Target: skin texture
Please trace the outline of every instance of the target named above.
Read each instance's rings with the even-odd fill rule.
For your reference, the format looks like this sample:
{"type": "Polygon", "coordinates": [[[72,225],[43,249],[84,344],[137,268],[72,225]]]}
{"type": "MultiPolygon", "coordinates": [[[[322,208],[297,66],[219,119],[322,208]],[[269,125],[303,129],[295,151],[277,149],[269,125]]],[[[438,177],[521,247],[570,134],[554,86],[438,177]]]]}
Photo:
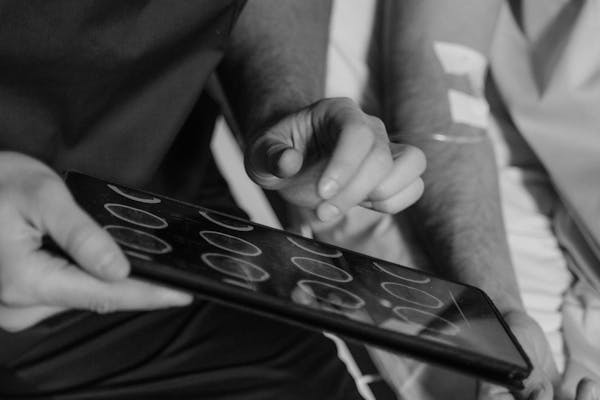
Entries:
{"type": "MultiPolygon", "coordinates": [[[[384,102],[384,120],[392,132],[391,140],[413,144],[421,148],[427,156],[429,166],[423,176],[426,187],[424,195],[410,211],[416,229],[420,235],[437,272],[444,276],[480,287],[492,298],[534,364],[535,369],[527,380],[523,391],[510,393],[507,389],[484,383],[480,383],[478,397],[482,399],[526,399],[549,400],[553,398],[553,387],[560,379],[542,330],[525,312],[520,298],[503,225],[494,155],[491,145],[482,129],[452,121],[447,98],[448,82],[442,67],[433,50],[434,40],[460,43],[478,51],[483,55],[487,54],[500,1],[440,2],[431,1],[384,2],[384,15],[390,16],[379,35],[383,49],[381,94],[384,102]],[[469,136],[481,138],[467,143],[456,140],[436,140],[433,134],[439,132],[448,138],[469,136]]],[[[591,382],[586,382],[577,399],[595,399],[591,382]]]]}
{"type": "Polygon", "coordinates": [[[355,205],[362,204],[383,212],[396,212],[413,203],[422,194],[423,184],[419,177],[425,167],[425,160],[421,151],[411,146],[396,146],[389,141],[385,127],[380,120],[361,111],[354,102],[347,99],[329,99],[321,100],[327,44],[330,4],[322,1],[270,1],[249,2],[233,33],[233,51],[229,52],[220,71],[223,83],[246,140],[246,168],[250,177],[262,187],[279,191],[283,198],[295,205],[310,209],[321,220],[334,220],[355,205]],[[243,77],[248,79],[236,80],[232,77],[243,77]],[[281,12],[282,7],[290,11],[281,12]]]}
{"type": "MultiPolygon", "coordinates": [[[[425,164],[423,154],[415,148],[404,146],[398,151],[390,143],[381,121],[365,114],[348,99],[320,100],[323,83],[325,53],[330,5],[323,1],[261,1],[249,1],[242,13],[220,72],[246,142],[246,162],[249,175],[265,188],[277,190],[292,203],[310,208],[322,219],[334,218],[352,206],[367,201],[372,208],[396,212],[415,201],[421,193],[423,185],[419,178],[425,164]]],[[[128,278],[128,262],[112,239],[76,205],[61,179],[48,167],[27,155],[3,152],[0,156],[0,328],[12,331],[22,330],[65,309],[82,309],[105,313],[119,310],[152,309],[186,305],[192,301],[191,295],[128,278]],[[43,235],[48,235],[73,259],[74,263],[41,249],[43,235]]]]}

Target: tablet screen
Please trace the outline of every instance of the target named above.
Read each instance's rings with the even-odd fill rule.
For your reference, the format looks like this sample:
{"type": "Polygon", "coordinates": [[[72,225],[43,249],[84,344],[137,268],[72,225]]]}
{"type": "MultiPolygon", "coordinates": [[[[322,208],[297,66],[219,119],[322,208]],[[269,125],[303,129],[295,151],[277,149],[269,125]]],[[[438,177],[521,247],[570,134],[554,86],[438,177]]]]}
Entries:
{"type": "Polygon", "coordinates": [[[79,204],[92,215],[121,246],[132,262],[134,273],[137,267],[143,275],[187,288],[209,297],[220,298],[248,309],[253,309],[311,326],[333,331],[349,337],[436,361],[477,373],[474,369],[488,367],[491,380],[523,379],[531,367],[517,343],[503,323],[489,299],[479,289],[437,278],[432,275],[243,220],[214,211],[119,186],[79,174],[69,173],[67,182],[79,204]]]}

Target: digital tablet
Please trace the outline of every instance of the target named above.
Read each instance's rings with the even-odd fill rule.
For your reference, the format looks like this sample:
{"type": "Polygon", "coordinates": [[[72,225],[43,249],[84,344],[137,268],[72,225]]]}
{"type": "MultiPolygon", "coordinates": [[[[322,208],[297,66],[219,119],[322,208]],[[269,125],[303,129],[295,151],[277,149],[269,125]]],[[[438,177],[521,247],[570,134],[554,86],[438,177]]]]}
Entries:
{"type": "Polygon", "coordinates": [[[344,337],[452,368],[513,388],[521,388],[532,367],[526,355],[486,294],[478,288],[438,278],[426,273],[247,221],[215,211],[107,182],[71,171],[66,176],[66,182],[76,200],[120,245],[131,262],[133,276],[183,289],[208,299],[314,329],[328,331],[344,337]]]}

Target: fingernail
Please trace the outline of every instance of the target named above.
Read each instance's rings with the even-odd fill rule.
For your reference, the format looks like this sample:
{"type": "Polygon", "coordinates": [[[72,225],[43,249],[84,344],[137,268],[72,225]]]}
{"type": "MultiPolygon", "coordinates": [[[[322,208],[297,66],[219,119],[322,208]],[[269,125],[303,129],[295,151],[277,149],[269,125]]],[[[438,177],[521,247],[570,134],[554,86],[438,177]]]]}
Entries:
{"type": "Polygon", "coordinates": [[[339,185],[336,180],[329,178],[324,178],[321,182],[319,189],[319,194],[322,198],[326,200],[332,197],[337,193],[339,189],[339,185]]]}
{"type": "Polygon", "coordinates": [[[317,212],[317,216],[321,221],[326,222],[332,220],[338,216],[340,215],[340,210],[336,207],[333,205],[329,203],[323,203],[318,207],[317,212]]]}
{"type": "Polygon", "coordinates": [[[163,300],[171,306],[183,306],[187,305],[191,303],[193,299],[191,295],[187,293],[174,290],[165,289],[163,295],[163,300]]]}

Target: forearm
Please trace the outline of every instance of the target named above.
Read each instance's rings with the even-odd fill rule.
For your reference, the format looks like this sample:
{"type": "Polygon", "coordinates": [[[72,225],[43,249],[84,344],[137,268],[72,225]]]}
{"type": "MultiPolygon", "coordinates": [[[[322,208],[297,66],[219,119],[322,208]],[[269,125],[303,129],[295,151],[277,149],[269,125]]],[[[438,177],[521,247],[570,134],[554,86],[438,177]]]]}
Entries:
{"type": "MultiPolygon", "coordinates": [[[[457,37],[451,33],[452,25],[442,26],[411,1],[405,2],[390,2],[387,12],[399,15],[400,21],[386,25],[382,42],[389,46],[385,49],[383,94],[385,120],[392,135],[392,140],[416,145],[424,151],[428,160],[427,170],[424,175],[425,189],[423,197],[411,211],[411,216],[437,271],[444,276],[475,285],[485,290],[503,311],[521,307],[516,280],[511,262],[503,224],[493,150],[479,115],[469,121],[451,111],[449,89],[467,94],[470,99],[483,96],[473,79],[460,81],[460,74],[448,75],[433,47],[437,37],[450,42],[457,37]],[[401,17],[412,19],[401,24],[401,17]],[[418,25],[421,30],[409,29],[418,25]]],[[[478,38],[468,46],[483,52],[494,24],[482,21],[478,28],[474,27],[468,36],[478,38]]],[[[444,15],[446,24],[452,24],[451,16],[444,15]]],[[[469,27],[464,27],[459,36],[469,27]]]]}
{"type": "Polygon", "coordinates": [[[438,271],[447,277],[475,285],[485,290],[496,302],[500,308],[520,307],[518,289],[510,257],[502,218],[493,153],[487,140],[480,143],[467,145],[436,143],[430,140],[415,138],[410,141],[420,147],[426,154],[429,160],[428,169],[424,176],[425,194],[411,212],[411,217],[421,236],[438,271]]]}
{"type": "Polygon", "coordinates": [[[233,32],[231,46],[228,50],[220,71],[224,86],[242,132],[247,135],[257,131],[284,116],[310,104],[323,96],[324,79],[330,8],[330,2],[318,0],[251,0],[245,7],[233,32]]]}

